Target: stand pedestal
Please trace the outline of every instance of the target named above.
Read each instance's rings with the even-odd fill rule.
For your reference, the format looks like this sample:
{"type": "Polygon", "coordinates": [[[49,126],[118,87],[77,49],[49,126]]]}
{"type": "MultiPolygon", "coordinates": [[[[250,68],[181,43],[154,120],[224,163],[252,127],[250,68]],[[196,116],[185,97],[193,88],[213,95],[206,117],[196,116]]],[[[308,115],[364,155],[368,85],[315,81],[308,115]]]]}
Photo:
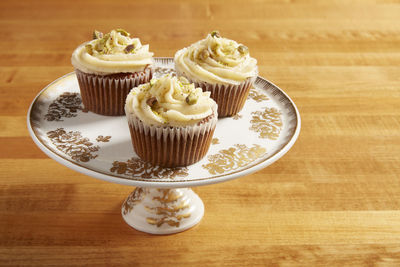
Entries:
{"type": "Polygon", "coordinates": [[[193,192],[190,188],[168,189],[162,189],[141,187],[137,187],[127,198],[122,206],[122,215],[127,224],[140,231],[152,234],[172,234],[186,230],[194,226],[199,223],[204,214],[204,206],[202,201],[197,194],[193,192]]]}

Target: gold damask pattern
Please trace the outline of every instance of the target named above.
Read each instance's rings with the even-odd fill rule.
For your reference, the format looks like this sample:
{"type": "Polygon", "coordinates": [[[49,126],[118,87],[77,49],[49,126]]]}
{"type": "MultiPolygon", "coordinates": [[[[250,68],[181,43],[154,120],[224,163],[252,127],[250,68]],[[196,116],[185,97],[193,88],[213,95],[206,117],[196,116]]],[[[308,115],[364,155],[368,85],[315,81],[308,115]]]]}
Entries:
{"type": "Polygon", "coordinates": [[[219,144],[219,139],[217,138],[213,138],[211,142],[211,144],[215,145],[218,144],[219,144]]]}
{"type": "Polygon", "coordinates": [[[248,147],[243,144],[237,144],[227,149],[221,150],[216,154],[208,156],[209,163],[201,166],[205,169],[212,175],[221,174],[243,167],[260,158],[264,156],[266,152],[266,149],[257,144],[253,145],[253,147],[248,147]]]}
{"type": "Polygon", "coordinates": [[[99,135],[96,139],[97,142],[109,142],[111,138],[111,136],[106,136],[104,137],[103,135],[99,135]]]}
{"type": "Polygon", "coordinates": [[[132,177],[149,178],[171,179],[177,177],[184,177],[188,176],[188,170],[186,167],[170,168],[165,168],[157,166],[152,165],[149,163],[138,158],[132,158],[124,162],[118,161],[114,161],[110,170],[110,171],[114,173],[132,176],[132,177]]]}
{"type": "Polygon", "coordinates": [[[123,205],[123,215],[126,215],[131,212],[134,206],[138,204],[143,200],[145,196],[148,192],[148,189],[140,188],[142,187],[137,187],[129,196],[125,201],[123,205]]]}
{"type": "Polygon", "coordinates": [[[58,97],[49,105],[47,114],[44,116],[47,121],[63,121],[62,118],[69,118],[77,116],[77,111],[82,109],[82,101],[79,93],[75,93],[65,92],[58,97]]]}
{"type": "Polygon", "coordinates": [[[242,118],[243,116],[239,114],[236,114],[231,117],[235,120],[238,120],[242,118]]]}
{"type": "Polygon", "coordinates": [[[250,98],[256,101],[256,102],[260,102],[269,100],[269,99],[266,95],[259,92],[254,88],[250,88],[252,89],[250,90],[248,98],[250,98]]]}
{"type": "Polygon", "coordinates": [[[260,133],[259,134],[259,138],[267,138],[272,140],[276,140],[278,138],[282,128],[283,124],[281,116],[281,112],[275,108],[265,108],[265,110],[252,112],[252,120],[250,120],[251,125],[250,130],[260,133]]]}
{"type": "Polygon", "coordinates": [[[150,207],[146,206],[147,210],[157,216],[154,217],[147,217],[146,219],[149,224],[155,225],[158,227],[162,226],[165,223],[171,226],[179,227],[182,219],[191,217],[191,213],[187,212],[182,214],[181,212],[189,208],[189,204],[181,199],[183,195],[176,190],[172,189],[158,189],[159,192],[161,192],[161,196],[152,197],[154,198],[152,199],[160,205],[154,207],[150,207]]]}
{"type": "Polygon", "coordinates": [[[60,151],[71,157],[74,160],[80,162],[87,162],[99,156],[92,153],[97,151],[101,148],[98,146],[94,146],[92,142],[87,138],[83,137],[79,131],[71,131],[67,132],[62,128],[55,129],[57,130],[47,132],[47,136],[55,147],[60,151]]]}
{"type": "Polygon", "coordinates": [[[176,73],[174,69],[172,68],[166,68],[160,67],[156,67],[154,70],[154,74],[156,77],[160,77],[166,74],[172,74],[172,76],[176,76],[176,73]]]}

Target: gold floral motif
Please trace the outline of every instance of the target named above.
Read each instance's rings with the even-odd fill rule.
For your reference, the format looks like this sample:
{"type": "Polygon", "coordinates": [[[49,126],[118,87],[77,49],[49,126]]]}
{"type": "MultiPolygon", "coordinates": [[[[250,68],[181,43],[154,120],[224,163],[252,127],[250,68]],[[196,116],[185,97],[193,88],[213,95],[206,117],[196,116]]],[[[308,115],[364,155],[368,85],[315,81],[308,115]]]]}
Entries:
{"type": "Polygon", "coordinates": [[[99,151],[100,147],[99,146],[95,146],[90,142],[88,138],[84,138],[79,131],[71,131],[67,132],[62,128],[55,129],[57,130],[47,132],[47,136],[56,147],[60,151],[66,154],[76,161],[81,162],[87,162],[92,159],[96,158],[99,155],[94,155],[93,152],[99,151]]]}
{"type": "Polygon", "coordinates": [[[274,108],[265,108],[265,111],[258,111],[252,112],[252,117],[250,130],[254,131],[259,133],[259,138],[267,138],[272,140],[276,140],[278,138],[282,128],[283,124],[281,116],[281,112],[274,108]]]}
{"type": "Polygon", "coordinates": [[[166,74],[172,74],[172,76],[176,76],[176,73],[174,69],[173,68],[157,67],[154,70],[154,74],[156,77],[160,77],[166,74]]]}
{"type": "Polygon", "coordinates": [[[248,97],[256,101],[256,102],[260,102],[269,100],[269,99],[266,95],[259,92],[254,88],[251,88],[250,93],[249,91],[249,95],[248,97]]]}
{"type": "Polygon", "coordinates": [[[201,166],[209,171],[208,172],[212,175],[221,174],[230,171],[243,167],[260,158],[266,153],[266,149],[257,144],[250,148],[243,144],[237,144],[227,149],[220,150],[218,154],[208,156],[209,163],[201,166]]]}
{"type": "Polygon", "coordinates": [[[97,142],[109,142],[111,138],[111,136],[106,136],[104,137],[103,135],[99,135],[96,139],[97,142]]]}
{"type": "Polygon", "coordinates": [[[184,215],[179,215],[175,216],[176,220],[170,219],[169,219],[166,217],[164,217],[160,219],[151,218],[151,217],[146,218],[146,221],[150,224],[155,225],[159,228],[162,224],[166,223],[171,226],[179,227],[180,225],[180,221],[185,218],[189,218],[190,216],[190,214],[182,214],[184,215]]]}
{"type": "Polygon", "coordinates": [[[82,109],[82,101],[79,93],[75,93],[65,92],[58,97],[49,105],[47,114],[44,116],[47,121],[63,121],[62,118],[68,118],[77,116],[77,111],[82,109]]]}
{"type": "Polygon", "coordinates": [[[184,177],[188,176],[188,170],[186,167],[170,168],[165,168],[158,166],[151,165],[150,163],[144,161],[139,158],[132,158],[124,162],[118,161],[114,161],[110,170],[112,172],[116,172],[117,174],[121,174],[133,176],[133,177],[150,178],[171,179],[177,177],[184,177]]]}
{"type": "Polygon", "coordinates": [[[142,187],[137,187],[129,196],[125,201],[123,205],[123,214],[125,215],[131,212],[135,205],[139,204],[144,198],[147,193],[148,193],[148,189],[140,188],[142,187]]]}
{"type": "Polygon", "coordinates": [[[211,142],[211,144],[215,145],[218,144],[219,144],[219,139],[217,138],[213,138],[211,142]]]}
{"type": "Polygon", "coordinates": [[[235,120],[238,120],[242,118],[242,115],[238,114],[236,114],[231,117],[235,120]]]}
{"type": "Polygon", "coordinates": [[[182,200],[181,199],[183,194],[174,189],[158,189],[159,192],[161,192],[161,196],[153,197],[153,200],[161,204],[155,207],[150,207],[146,206],[146,209],[151,213],[159,217],[150,217],[146,218],[147,222],[158,227],[162,226],[165,223],[171,226],[179,227],[181,220],[185,218],[189,218],[191,215],[190,213],[178,214],[179,212],[189,208],[189,204],[182,200]]]}

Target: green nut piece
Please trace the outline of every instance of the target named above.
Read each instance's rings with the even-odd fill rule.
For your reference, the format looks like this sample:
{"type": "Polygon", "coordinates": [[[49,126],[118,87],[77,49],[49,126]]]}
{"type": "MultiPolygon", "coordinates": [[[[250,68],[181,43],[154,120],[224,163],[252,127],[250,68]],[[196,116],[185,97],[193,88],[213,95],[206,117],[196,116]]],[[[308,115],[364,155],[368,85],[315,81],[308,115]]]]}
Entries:
{"type": "Polygon", "coordinates": [[[110,33],[107,33],[103,35],[102,40],[104,40],[104,42],[108,40],[110,37],[110,33]]]}
{"type": "Polygon", "coordinates": [[[157,103],[157,101],[156,97],[150,97],[152,98],[148,98],[146,102],[148,106],[149,105],[150,107],[154,107],[157,103]]]}
{"type": "Polygon", "coordinates": [[[211,34],[211,36],[215,38],[216,36],[216,38],[220,38],[221,37],[219,32],[217,31],[212,31],[211,34]]]}
{"type": "Polygon", "coordinates": [[[200,59],[204,60],[203,61],[207,59],[210,55],[209,51],[206,49],[205,49],[201,51],[199,55],[200,59]]]}
{"type": "Polygon", "coordinates": [[[249,53],[249,50],[247,46],[241,45],[237,48],[240,54],[245,55],[249,53]]]}
{"type": "Polygon", "coordinates": [[[95,30],[94,29],[93,35],[93,39],[99,39],[103,38],[103,33],[99,31],[95,30]]]}
{"type": "Polygon", "coordinates": [[[105,50],[109,51],[112,50],[113,46],[112,42],[112,38],[110,38],[105,42],[105,46],[107,49],[105,50]]]}
{"type": "Polygon", "coordinates": [[[133,44],[129,44],[131,45],[127,45],[124,50],[125,53],[128,53],[133,52],[133,51],[135,47],[133,44]]]}
{"type": "Polygon", "coordinates": [[[99,52],[103,51],[104,47],[104,42],[100,42],[102,41],[98,42],[97,43],[95,46],[95,50],[99,52]]]}
{"type": "Polygon", "coordinates": [[[92,45],[88,44],[86,44],[85,47],[87,53],[91,55],[93,55],[93,49],[92,45]]]}
{"type": "Polygon", "coordinates": [[[187,104],[192,105],[196,104],[198,100],[198,96],[194,95],[196,94],[190,93],[186,98],[186,100],[185,98],[187,104]]]}
{"type": "Polygon", "coordinates": [[[184,77],[182,76],[177,79],[184,85],[187,85],[191,83],[184,77]]]}
{"type": "Polygon", "coordinates": [[[156,83],[156,79],[151,79],[150,82],[150,86],[152,86],[156,83]]]}
{"type": "Polygon", "coordinates": [[[116,29],[116,33],[117,32],[124,36],[129,37],[130,35],[128,32],[122,29],[116,29]]]}

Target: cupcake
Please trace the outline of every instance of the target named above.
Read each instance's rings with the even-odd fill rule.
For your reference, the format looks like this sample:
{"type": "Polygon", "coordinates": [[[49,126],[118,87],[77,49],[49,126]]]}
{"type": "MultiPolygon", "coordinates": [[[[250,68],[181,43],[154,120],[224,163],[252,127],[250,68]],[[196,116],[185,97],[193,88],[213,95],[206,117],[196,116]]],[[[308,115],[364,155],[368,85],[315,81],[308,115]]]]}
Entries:
{"type": "Polygon", "coordinates": [[[250,89],[258,75],[257,60],[251,57],[247,47],[232,40],[221,37],[217,31],[213,31],[206,38],[176,52],[174,59],[175,68],[178,75],[186,77],[189,81],[194,83],[196,87],[200,87],[205,91],[211,92],[211,97],[215,100],[218,105],[218,111],[219,117],[231,116],[237,114],[243,107],[249,93],[250,89]]]}
{"type": "Polygon", "coordinates": [[[165,75],[158,79],[153,79],[148,83],[133,88],[127,97],[125,106],[125,110],[130,130],[133,147],[139,157],[144,160],[154,165],[165,167],[171,167],[186,166],[195,163],[205,156],[209,148],[216,125],[218,117],[217,110],[217,104],[210,97],[210,92],[203,92],[201,88],[197,88],[186,79],[182,77],[178,78],[170,75],[165,75]]]}
{"type": "Polygon", "coordinates": [[[106,34],[96,31],[92,34],[94,39],[81,45],[73,52],[71,61],[76,73],[81,93],[82,101],[85,109],[103,115],[124,115],[124,106],[126,98],[131,88],[147,82],[152,78],[153,53],[149,51],[149,45],[142,45],[138,38],[130,38],[130,34],[124,30],[120,29],[116,29],[106,34]]]}

